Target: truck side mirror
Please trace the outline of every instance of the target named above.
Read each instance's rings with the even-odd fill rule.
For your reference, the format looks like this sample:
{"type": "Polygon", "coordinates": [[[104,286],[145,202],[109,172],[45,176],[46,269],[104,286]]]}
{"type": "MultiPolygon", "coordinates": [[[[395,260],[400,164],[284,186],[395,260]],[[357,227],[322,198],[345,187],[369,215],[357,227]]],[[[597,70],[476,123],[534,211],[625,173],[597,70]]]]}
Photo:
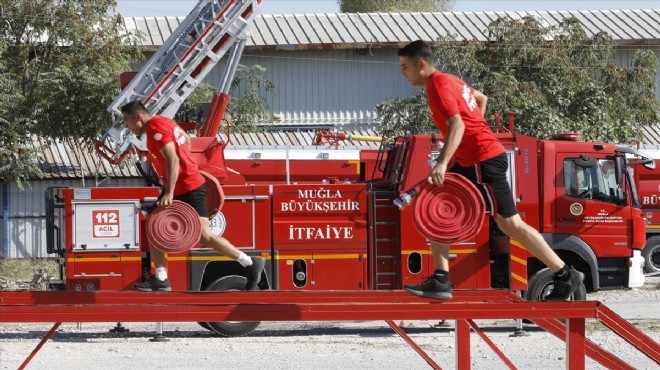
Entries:
{"type": "Polygon", "coordinates": [[[647,153],[638,150],[636,154],[642,159],[633,163],[637,164],[638,163],[643,165],[644,168],[651,170],[655,170],[656,166],[655,160],[649,155],[647,153]]]}
{"type": "Polygon", "coordinates": [[[589,168],[594,166],[597,164],[597,160],[594,158],[590,158],[586,155],[581,153],[580,157],[575,160],[575,164],[580,167],[583,168],[589,168]]]}

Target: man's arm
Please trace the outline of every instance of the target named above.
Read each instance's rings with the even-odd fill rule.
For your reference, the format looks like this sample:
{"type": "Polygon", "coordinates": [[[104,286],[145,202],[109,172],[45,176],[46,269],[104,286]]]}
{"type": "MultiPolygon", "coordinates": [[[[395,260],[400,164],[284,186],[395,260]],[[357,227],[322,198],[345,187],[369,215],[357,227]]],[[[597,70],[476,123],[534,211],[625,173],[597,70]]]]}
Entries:
{"type": "Polygon", "coordinates": [[[474,90],[474,91],[473,95],[482,114],[485,116],[486,111],[486,107],[488,99],[488,97],[484,94],[477,90],[474,90]]]}
{"type": "Polygon", "coordinates": [[[167,182],[165,185],[164,193],[158,203],[159,206],[166,207],[172,203],[174,190],[179,174],[179,158],[176,152],[174,142],[169,142],[162,147],[160,151],[166,162],[166,174],[167,182]]]}
{"type": "Polygon", "coordinates": [[[439,186],[443,184],[448,165],[460,143],[461,143],[465,128],[464,124],[460,115],[457,114],[450,117],[447,121],[448,128],[447,133],[442,150],[441,151],[437,160],[437,163],[429,175],[428,182],[439,186]]]}

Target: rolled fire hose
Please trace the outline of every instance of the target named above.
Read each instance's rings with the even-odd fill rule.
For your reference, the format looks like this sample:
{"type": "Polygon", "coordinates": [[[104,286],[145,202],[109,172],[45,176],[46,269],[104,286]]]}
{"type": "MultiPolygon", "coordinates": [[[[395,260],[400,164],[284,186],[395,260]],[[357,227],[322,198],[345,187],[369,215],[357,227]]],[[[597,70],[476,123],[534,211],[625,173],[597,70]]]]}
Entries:
{"type": "Polygon", "coordinates": [[[427,183],[426,179],[418,184],[418,189],[412,203],[414,224],[419,232],[431,241],[444,244],[468,241],[474,238],[479,232],[482,226],[485,209],[485,203],[482,195],[475,185],[463,176],[453,173],[446,173],[442,187],[427,183]]]}
{"type": "Polygon", "coordinates": [[[146,232],[149,242],[156,248],[164,252],[173,254],[185,252],[195,246],[199,240],[201,235],[201,225],[199,216],[194,208],[186,203],[177,200],[173,200],[171,205],[166,208],[159,207],[149,214],[146,224],[146,232]]]}
{"type": "Polygon", "coordinates": [[[206,181],[207,188],[206,195],[206,202],[207,210],[209,218],[213,218],[217,213],[218,211],[222,209],[224,202],[224,194],[221,186],[217,178],[213,176],[207,172],[199,170],[199,173],[203,176],[206,181]]]}

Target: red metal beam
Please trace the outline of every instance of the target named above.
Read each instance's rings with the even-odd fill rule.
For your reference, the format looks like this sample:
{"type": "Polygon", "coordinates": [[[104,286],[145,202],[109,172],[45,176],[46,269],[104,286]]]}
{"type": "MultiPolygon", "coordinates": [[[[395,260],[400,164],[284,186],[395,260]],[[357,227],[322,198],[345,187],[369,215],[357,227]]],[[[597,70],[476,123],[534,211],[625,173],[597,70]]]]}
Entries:
{"type": "Polygon", "coordinates": [[[229,292],[191,291],[159,292],[120,291],[87,291],[83,292],[65,291],[32,292],[28,291],[0,291],[0,305],[51,304],[167,304],[186,303],[203,304],[250,303],[279,303],[284,302],[296,304],[301,303],[379,303],[410,303],[423,304],[434,303],[489,302],[501,302],[524,301],[519,297],[507,290],[453,290],[454,299],[446,301],[441,301],[413,296],[403,291],[273,291],[229,292]]]}
{"type": "Polygon", "coordinates": [[[513,370],[517,370],[514,364],[508,358],[483,331],[483,330],[476,325],[473,320],[467,320],[467,322],[470,326],[498,356],[507,365],[509,369],[513,370]]]}
{"type": "Polygon", "coordinates": [[[471,362],[470,327],[466,320],[456,320],[455,327],[456,332],[455,336],[456,348],[456,368],[463,370],[469,370],[471,366],[471,362]]]}
{"type": "Polygon", "coordinates": [[[566,338],[565,340],[566,344],[566,369],[584,369],[586,364],[585,359],[585,346],[586,342],[585,331],[585,320],[579,319],[568,319],[567,323],[566,338]]]}
{"type": "MultiPolygon", "coordinates": [[[[631,366],[616,356],[608,352],[590,340],[586,340],[586,355],[596,361],[608,369],[636,370],[631,366]]],[[[537,319],[533,322],[556,337],[562,340],[566,340],[566,326],[558,320],[554,319],[537,319]]]]}
{"type": "MultiPolygon", "coordinates": [[[[584,337],[584,318],[597,318],[656,362],[660,362],[660,346],[598,302],[526,302],[512,292],[500,290],[470,291],[455,291],[453,300],[441,301],[417,298],[400,291],[277,291],[243,292],[183,292],[149,293],[131,291],[67,292],[0,292],[0,322],[155,322],[262,321],[299,321],[424,320],[457,320],[458,346],[469,349],[464,333],[469,333],[469,325],[463,320],[486,319],[507,319],[526,318],[531,319],[555,336],[568,341],[569,361],[575,360],[577,369],[584,360],[584,353],[608,368],[628,369],[632,367],[584,337]],[[568,319],[572,326],[568,334],[565,326],[555,318],[568,319]]],[[[457,354],[457,360],[464,364],[466,359],[457,354]]]]}
{"type": "Polygon", "coordinates": [[[82,293],[68,292],[0,292],[0,322],[134,322],[169,321],[179,322],[192,321],[285,321],[306,320],[315,321],[338,320],[411,320],[462,319],[510,319],[522,317],[533,319],[552,317],[577,318],[595,318],[596,302],[510,302],[505,294],[493,295],[494,301],[484,300],[485,293],[476,295],[466,292],[463,297],[448,301],[426,300],[413,297],[402,292],[379,292],[373,295],[363,291],[329,292],[290,292],[278,291],[256,292],[186,292],[164,293],[120,292],[99,292],[82,293]]]}
{"type": "Polygon", "coordinates": [[[21,370],[25,369],[30,362],[43,346],[50,338],[60,326],[62,324],[60,323],[55,323],[51,329],[49,331],[42,339],[31,353],[26,359],[19,367],[18,369],[21,370]]]}
{"type": "Polygon", "coordinates": [[[411,338],[395,323],[391,320],[387,320],[387,324],[408,343],[432,368],[438,370],[442,370],[442,368],[411,338]]]}
{"type": "Polygon", "coordinates": [[[596,307],[598,308],[597,315],[598,320],[622,338],[660,365],[660,344],[648,336],[637,329],[632,325],[614,312],[602,304],[600,304],[596,307]]]}

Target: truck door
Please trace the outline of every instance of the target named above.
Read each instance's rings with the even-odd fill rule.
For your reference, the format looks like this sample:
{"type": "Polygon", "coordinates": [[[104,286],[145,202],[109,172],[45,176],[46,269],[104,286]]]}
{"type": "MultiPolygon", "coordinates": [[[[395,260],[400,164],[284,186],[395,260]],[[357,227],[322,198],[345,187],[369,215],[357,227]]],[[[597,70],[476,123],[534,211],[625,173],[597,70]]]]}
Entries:
{"type": "Polygon", "coordinates": [[[583,155],[562,153],[557,156],[557,167],[562,169],[555,178],[556,200],[554,206],[556,233],[576,235],[588,244],[598,258],[605,257],[622,257],[631,255],[630,246],[632,242],[630,233],[631,209],[625,204],[618,204],[615,196],[618,186],[615,174],[615,160],[605,158],[590,158],[583,155]]]}

